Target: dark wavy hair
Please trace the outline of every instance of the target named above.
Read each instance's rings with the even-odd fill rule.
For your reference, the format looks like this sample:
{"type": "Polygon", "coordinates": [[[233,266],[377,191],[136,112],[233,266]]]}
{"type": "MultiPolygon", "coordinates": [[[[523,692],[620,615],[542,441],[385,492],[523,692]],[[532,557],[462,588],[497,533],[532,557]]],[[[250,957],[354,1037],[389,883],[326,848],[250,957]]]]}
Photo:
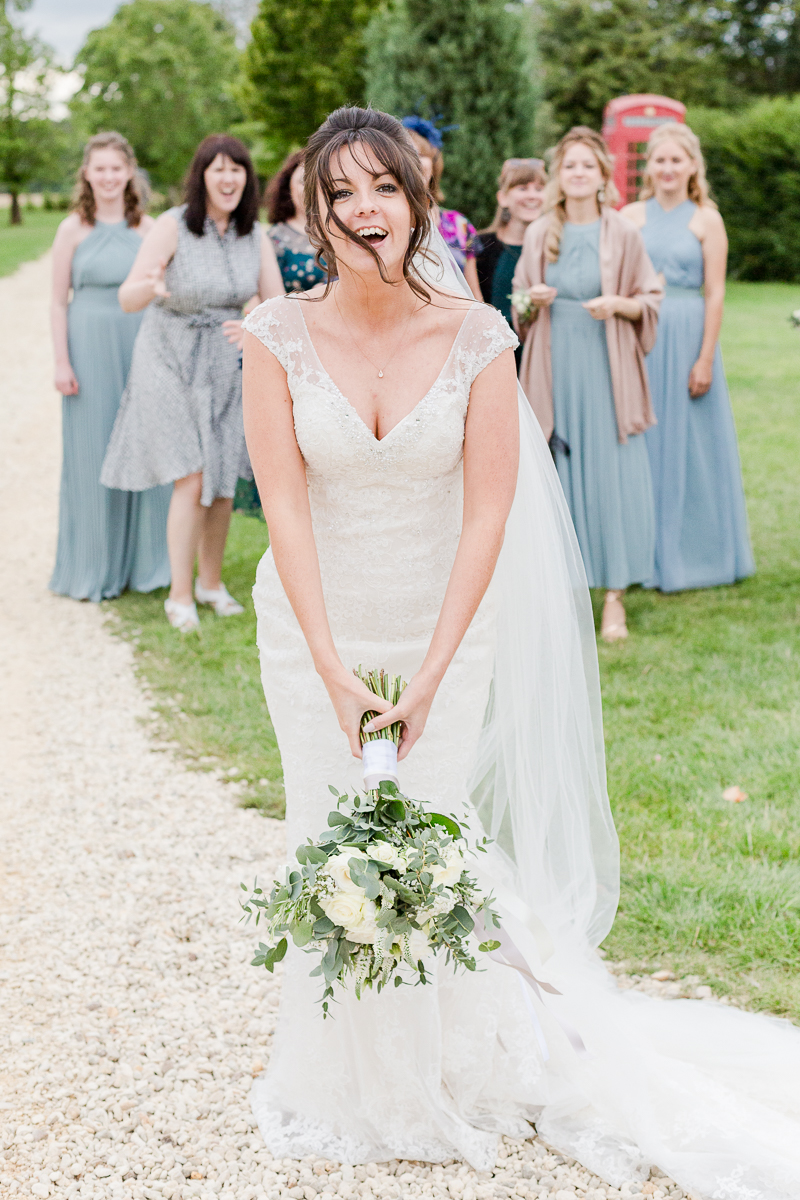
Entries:
{"type": "Polygon", "coordinates": [[[217,134],[206,137],[197,148],[185,179],[184,190],[186,205],[185,222],[188,229],[198,237],[203,237],[207,211],[207,200],[204,173],[220,153],[244,168],[248,174],[241,200],[231,216],[239,236],[248,236],[258,216],[259,204],[259,193],[258,182],[248,149],[240,140],[229,135],[217,134]]]}
{"type": "Polygon", "coordinates": [[[286,158],[278,172],[270,179],[265,192],[264,200],[270,223],[275,224],[287,221],[297,215],[290,191],[291,178],[295,171],[304,161],[304,150],[299,150],[291,154],[286,158]]]}
{"type": "MultiPolygon", "coordinates": [[[[316,251],[316,262],[327,271],[326,294],[337,274],[335,251],[329,235],[331,224],[344,236],[370,253],[375,261],[384,282],[389,283],[382,260],[374,248],[346,226],[333,211],[332,202],[336,189],[332,166],[345,146],[356,156],[359,147],[364,147],[393,177],[402,189],[410,206],[413,226],[403,261],[403,278],[415,294],[428,303],[431,295],[414,269],[413,261],[415,254],[422,253],[430,228],[430,196],[421,170],[419,157],[407,131],[396,118],[380,111],[352,106],[336,109],[309,139],[305,152],[305,176],[304,195],[308,237],[316,251]],[[320,212],[320,198],[325,203],[325,213],[320,212]]],[[[359,163],[367,170],[371,170],[369,162],[359,163]]]]}

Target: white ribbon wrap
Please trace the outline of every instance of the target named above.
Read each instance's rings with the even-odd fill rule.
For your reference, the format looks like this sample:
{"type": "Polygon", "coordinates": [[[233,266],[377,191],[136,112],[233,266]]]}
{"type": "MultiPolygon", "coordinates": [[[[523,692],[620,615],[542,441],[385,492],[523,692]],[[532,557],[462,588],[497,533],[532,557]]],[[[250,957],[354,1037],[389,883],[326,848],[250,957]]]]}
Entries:
{"type": "Polygon", "coordinates": [[[365,742],[362,747],[362,767],[364,784],[367,790],[377,789],[382,781],[390,781],[397,785],[399,781],[397,770],[397,746],[394,741],[388,738],[382,738],[365,742]]]}

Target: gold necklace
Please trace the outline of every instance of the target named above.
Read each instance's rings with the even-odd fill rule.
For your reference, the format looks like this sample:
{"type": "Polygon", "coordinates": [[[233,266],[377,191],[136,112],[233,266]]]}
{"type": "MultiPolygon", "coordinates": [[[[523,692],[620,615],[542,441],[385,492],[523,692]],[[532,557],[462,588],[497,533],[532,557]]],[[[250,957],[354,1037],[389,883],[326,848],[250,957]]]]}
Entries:
{"type": "Polygon", "coordinates": [[[372,367],[377,371],[377,377],[380,379],[384,378],[384,372],[396,355],[402,343],[406,329],[417,308],[413,307],[402,327],[399,339],[392,354],[381,369],[365,353],[354,336],[347,321],[344,316],[338,303],[337,291],[334,289],[334,300],[337,310],[354,345],[359,352],[372,367]]]}

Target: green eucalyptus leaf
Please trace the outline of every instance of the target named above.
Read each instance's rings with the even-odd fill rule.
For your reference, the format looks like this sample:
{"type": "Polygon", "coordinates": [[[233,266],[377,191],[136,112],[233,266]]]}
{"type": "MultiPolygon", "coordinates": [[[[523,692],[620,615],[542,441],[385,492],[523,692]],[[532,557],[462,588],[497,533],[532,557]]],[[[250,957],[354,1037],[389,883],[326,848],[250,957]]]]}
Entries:
{"type": "Polygon", "coordinates": [[[442,826],[453,838],[462,838],[462,832],[460,827],[455,820],[442,814],[436,813],[430,813],[429,818],[430,824],[442,826]]]}
{"type": "Polygon", "coordinates": [[[458,930],[461,935],[467,935],[474,929],[474,920],[466,909],[459,905],[456,905],[451,912],[451,917],[457,924],[458,930]]]}
{"type": "Polygon", "coordinates": [[[500,948],[501,944],[498,940],[488,940],[479,944],[479,949],[484,952],[490,953],[500,948]]]}

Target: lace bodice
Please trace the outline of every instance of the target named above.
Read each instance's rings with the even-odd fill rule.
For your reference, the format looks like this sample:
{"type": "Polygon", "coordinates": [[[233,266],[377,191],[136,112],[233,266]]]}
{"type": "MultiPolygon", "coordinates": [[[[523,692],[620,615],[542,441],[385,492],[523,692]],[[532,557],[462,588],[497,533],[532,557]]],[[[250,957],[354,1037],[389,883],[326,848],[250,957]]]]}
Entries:
{"type": "Polygon", "coordinates": [[[498,354],[516,344],[515,336],[497,311],[477,302],[468,310],[447,359],[432,387],[412,411],[379,441],[322,366],[307,330],[300,298],[282,297],[262,303],[247,319],[244,325],[272,352],[285,369],[292,398],[296,436],[306,467],[313,524],[329,617],[334,635],[357,628],[362,635],[392,639],[391,629],[403,629],[405,637],[429,635],[439,609],[457,546],[461,525],[463,436],[471,386],[476,377],[498,354]]]}

